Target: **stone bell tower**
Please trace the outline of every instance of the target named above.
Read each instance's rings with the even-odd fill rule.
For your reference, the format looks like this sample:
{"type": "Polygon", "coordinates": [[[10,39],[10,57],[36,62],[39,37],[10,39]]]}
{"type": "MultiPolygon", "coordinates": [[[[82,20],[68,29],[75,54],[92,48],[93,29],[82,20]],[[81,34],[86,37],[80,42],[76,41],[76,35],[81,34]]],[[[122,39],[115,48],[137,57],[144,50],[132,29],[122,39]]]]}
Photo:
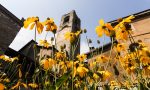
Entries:
{"type": "Polygon", "coordinates": [[[75,41],[72,45],[70,42],[71,41],[65,40],[65,36],[64,38],[66,32],[74,32],[74,33],[80,30],[80,20],[76,14],[75,10],[74,10],[69,13],[62,16],[60,26],[58,31],[57,32],[57,38],[56,40],[57,48],[60,52],[61,48],[60,47],[65,45],[66,47],[65,49],[70,57],[72,57],[72,55],[73,54],[74,54],[73,56],[75,56],[80,53],[80,35],[75,41]],[[72,53],[72,48],[72,46],[76,46],[76,48],[75,53],[72,53]]]}

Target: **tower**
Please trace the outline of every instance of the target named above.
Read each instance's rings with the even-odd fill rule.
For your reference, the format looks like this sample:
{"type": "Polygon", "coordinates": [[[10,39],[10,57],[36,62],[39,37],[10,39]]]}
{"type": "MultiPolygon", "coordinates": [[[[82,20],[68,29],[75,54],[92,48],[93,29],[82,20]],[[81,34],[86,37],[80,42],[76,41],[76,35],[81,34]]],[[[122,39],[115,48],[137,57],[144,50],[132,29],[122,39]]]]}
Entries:
{"type": "Polygon", "coordinates": [[[75,10],[74,10],[69,13],[62,16],[60,26],[58,31],[57,32],[56,45],[57,43],[57,48],[60,52],[61,48],[60,47],[65,45],[66,47],[65,49],[70,57],[72,57],[72,54],[73,54],[74,58],[77,54],[81,53],[80,52],[80,36],[78,37],[72,45],[72,43],[69,43],[71,42],[67,40],[66,41],[64,36],[66,32],[72,32],[74,33],[80,30],[80,20],[76,14],[75,10]],[[72,53],[73,44],[75,45],[73,46],[76,46],[75,52],[73,53],[72,53]]]}

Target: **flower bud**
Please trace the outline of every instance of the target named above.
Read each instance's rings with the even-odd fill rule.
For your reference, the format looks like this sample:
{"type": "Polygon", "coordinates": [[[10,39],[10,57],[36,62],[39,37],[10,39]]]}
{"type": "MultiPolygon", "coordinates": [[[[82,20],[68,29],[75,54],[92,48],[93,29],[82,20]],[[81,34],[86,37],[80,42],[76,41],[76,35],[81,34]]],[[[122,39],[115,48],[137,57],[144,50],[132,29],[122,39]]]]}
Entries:
{"type": "Polygon", "coordinates": [[[85,29],[82,31],[85,33],[88,31],[85,29]]]}
{"type": "Polygon", "coordinates": [[[101,41],[97,40],[97,43],[100,44],[100,42],[101,41]]]}
{"type": "Polygon", "coordinates": [[[92,43],[92,40],[90,39],[88,39],[88,43],[92,43]]]}
{"type": "Polygon", "coordinates": [[[54,41],[54,37],[51,37],[51,41],[54,41]]]}

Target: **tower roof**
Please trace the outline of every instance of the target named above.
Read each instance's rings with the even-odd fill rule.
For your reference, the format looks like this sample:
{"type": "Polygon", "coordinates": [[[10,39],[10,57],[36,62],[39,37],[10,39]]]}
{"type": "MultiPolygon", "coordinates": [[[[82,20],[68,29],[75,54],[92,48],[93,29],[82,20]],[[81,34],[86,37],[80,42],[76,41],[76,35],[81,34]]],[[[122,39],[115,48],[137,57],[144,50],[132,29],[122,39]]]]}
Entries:
{"type": "Polygon", "coordinates": [[[66,27],[70,27],[74,24],[72,23],[78,22],[80,25],[80,20],[78,16],[77,15],[75,10],[73,10],[68,13],[63,15],[61,19],[60,26],[58,32],[62,30],[62,29],[66,27]]]}

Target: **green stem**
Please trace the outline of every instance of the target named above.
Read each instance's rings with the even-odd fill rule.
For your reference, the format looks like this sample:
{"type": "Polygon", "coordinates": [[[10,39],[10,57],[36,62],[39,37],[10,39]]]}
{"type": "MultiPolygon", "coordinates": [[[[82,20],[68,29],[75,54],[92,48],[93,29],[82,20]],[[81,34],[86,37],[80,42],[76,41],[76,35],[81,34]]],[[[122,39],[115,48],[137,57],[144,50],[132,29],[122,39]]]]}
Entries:
{"type": "Polygon", "coordinates": [[[104,53],[103,52],[103,50],[105,42],[105,36],[104,34],[103,42],[102,49],[100,54],[104,53]]]}
{"type": "Polygon", "coordinates": [[[73,90],[74,86],[73,87],[74,83],[73,85],[74,79],[74,52],[75,50],[73,48],[74,48],[74,44],[70,47],[72,47],[72,49],[71,51],[73,51],[72,54],[73,61],[72,59],[73,62],[72,67],[72,90],[73,90]]]}
{"type": "Polygon", "coordinates": [[[48,32],[47,30],[44,40],[46,40],[47,34],[48,36],[48,32]]]}
{"type": "Polygon", "coordinates": [[[112,37],[111,40],[112,38],[111,42],[112,40],[111,48],[109,56],[109,59],[106,66],[105,70],[106,70],[110,62],[110,61],[112,54],[113,42],[114,42],[112,37]]]}
{"type": "Polygon", "coordinates": [[[86,37],[87,43],[89,48],[89,52],[90,50],[89,42],[87,36],[86,37]]]}
{"type": "Polygon", "coordinates": [[[35,27],[35,36],[34,37],[35,43],[33,49],[34,47],[34,55],[35,67],[36,69],[36,25],[35,27]]]}

